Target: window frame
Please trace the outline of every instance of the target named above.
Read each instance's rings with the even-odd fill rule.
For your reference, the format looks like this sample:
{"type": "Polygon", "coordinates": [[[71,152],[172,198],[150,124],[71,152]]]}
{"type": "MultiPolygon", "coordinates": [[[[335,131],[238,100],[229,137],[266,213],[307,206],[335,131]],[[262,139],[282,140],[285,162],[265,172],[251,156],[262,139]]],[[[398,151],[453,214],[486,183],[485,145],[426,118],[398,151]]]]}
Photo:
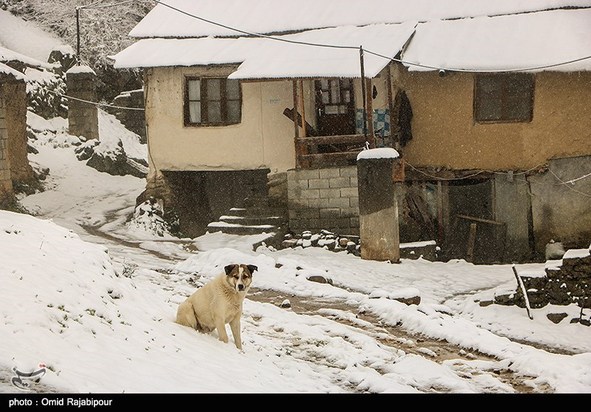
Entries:
{"type": "Polygon", "coordinates": [[[474,79],[473,112],[473,119],[474,123],[479,124],[509,123],[529,123],[533,121],[533,117],[535,96],[535,76],[530,73],[485,73],[481,74],[475,74],[474,79]],[[479,82],[483,79],[493,79],[495,82],[494,86],[496,91],[500,92],[500,97],[496,100],[500,100],[501,115],[497,118],[490,119],[482,118],[481,107],[483,98],[480,93],[480,87],[479,82]],[[524,99],[528,98],[527,104],[529,105],[527,116],[523,117],[511,118],[510,114],[512,109],[509,102],[512,98],[516,97],[524,99]],[[529,84],[525,84],[529,96],[521,95],[522,96],[512,95],[507,93],[510,84],[515,77],[520,77],[527,80],[529,84]]]}
{"type": "Polygon", "coordinates": [[[238,80],[234,80],[219,76],[185,76],[184,83],[183,109],[184,127],[207,127],[228,126],[242,123],[242,104],[243,100],[242,91],[242,83],[238,80]],[[215,100],[220,102],[220,115],[222,120],[218,122],[210,122],[207,118],[208,103],[214,101],[207,98],[207,82],[213,80],[220,80],[220,100],[215,100]],[[190,113],[190,102],[201,102],[201,122],[191,122],[190,113]],[[200,93],[200,100],[189,100],[189,85],[191,81],[199,81],[200,93]],[[233,81],[238,83],[238,99],[227,99],[227,81],[233,81]],[[238,108],[238,120],[229,120],[228,102],[237,102],[239,103],[238,108]]]}

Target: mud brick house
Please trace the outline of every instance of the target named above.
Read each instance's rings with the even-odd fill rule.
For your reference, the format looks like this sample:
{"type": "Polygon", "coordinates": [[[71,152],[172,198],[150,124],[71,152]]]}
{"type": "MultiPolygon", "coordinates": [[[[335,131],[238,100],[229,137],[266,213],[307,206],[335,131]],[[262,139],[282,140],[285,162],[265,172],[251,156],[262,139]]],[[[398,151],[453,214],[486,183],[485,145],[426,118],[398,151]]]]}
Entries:
{"type": "MultiPolygon", "coordinates": [[[[167,210],[176,210],[185,233],[199,234],[220,217],[227,223],[247,221],[227,209],[244,210],[246,197],[263,200],[268,193],[284,201],[289,230],[322,229],[355,234],[358,230],[358,202],[355,158],[366,147],[392,146],[401,153],[406,169],[398,190],[401,241],[438,240],[450,257],[467,257],[475,261],[528,260],[539,254],[550,239],[561,240],[568,246],[588,245],[591,234],[591,58],[591,0],[494,1],[460,0],[443,4],[437,1],[373,0],[369,2],[300,0],[296,5],[280,1],[172,0],[157,5],[129,34],[138,41],[114,56],[116,68],[143,68],[150,169],[145,193],[163,199],[167,210]]],[[[272,225],[258,225],[272,231],[272,225]]]]}

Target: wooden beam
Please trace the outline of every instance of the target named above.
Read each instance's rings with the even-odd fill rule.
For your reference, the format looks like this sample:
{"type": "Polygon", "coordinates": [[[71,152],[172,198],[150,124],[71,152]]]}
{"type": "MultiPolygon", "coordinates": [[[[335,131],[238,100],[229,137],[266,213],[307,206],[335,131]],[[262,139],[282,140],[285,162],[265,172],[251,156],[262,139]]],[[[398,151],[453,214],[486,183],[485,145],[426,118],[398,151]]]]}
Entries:
{"type": "Polygon", "coordinates": [[[302,137],[306,137],[307,136],[305,124],[306,124],[306,119],[305,102],[304,89],[304,85],[303,80],[299,80],[299,86],[300,92],[299,96],[301,113],[301,117],[302,121],[301,125],[302,129],[302,137]]]}
{"type": "Polygon", "coordinates": [[[298,92],[297,81],[293,79],[293,95],[294,115],[293,119],[294,123],[294,136],[295,158],[295,162],[297,170],[301,167],[300,162],[300,156],[304,153],[301,153],[301,146],[298,141],[299,137],[299,133],[298,118],[297,114],[298,112],[298,92]]]}
{"type": "Polygon", "coordinates": [[[323,144],[353,144],[357,143],[362,144],[365,142],[365,137],[362,135],[340,135],[335,136],[331,136],[313,137],[300,138],[296,140],[302,144],[314,145],[323,144]]]}
{"type": "Polygon", "coordinates": [[[371,149],[376,147],[375,142],[374,130],[373,117],[373,96],[372,79],[362,79],[362,81],[366,81],[366,91],[367,95],[366,99],[367,105],[366,111],[367,121],[367,127],[368,133],[367,140],[371,149]]]}
{"type": "Polygon", "coordinates": [[[294,134],[296,139],[299,138],[299,131],[298,118],[297,113],[299,112],[298,107],[298,90],[297,81],[293,79],[293,96],[294,114],[293,118],[294,126],[294,134]]]}
{"type": "Polygon", "coordinates": [[[357,151],[328,153],[316,154],[309,154],[303,155],[301,161],[306,163],[308,168],[312,165],[316,166],[327,166],[346,165],[349,161],[353,162],[357,158],[358,154],[361,150],[357,151]]]}
{"type": "Polygon", "coordinates": [[[475,245],[477,227],[477,223],[471,223],[469,233],[467,247],[467,254],[466,259],[469,263],[473,261],[473,257],[475,245]]]}
{"type": "Polygon", "coordinates": [[[500,226],[505,225],[505,223],[492,220],[474,217],[460,214],[461,215],[457,215],[458,218],[463,219],[470,221],[488,224],[500,226]]]}

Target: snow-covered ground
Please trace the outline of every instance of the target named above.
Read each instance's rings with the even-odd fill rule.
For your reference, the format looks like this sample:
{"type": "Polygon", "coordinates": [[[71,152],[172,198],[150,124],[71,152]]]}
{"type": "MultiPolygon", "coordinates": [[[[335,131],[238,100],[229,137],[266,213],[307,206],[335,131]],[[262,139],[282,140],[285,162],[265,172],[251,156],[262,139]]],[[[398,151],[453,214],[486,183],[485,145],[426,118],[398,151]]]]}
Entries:
{"type": "MultiPolygon", "coordinates": [[[[242,392],[275,393],[326,392],[438,392],[481,393],[522,391],[591,392],[591,328],[568,322],[580,312],[577,307],[549,307],[534,310],[531,321],[523,309],[496,305],[480,306],[478,302],[492,299],[495,293],[516,288],[510,265],[476,266],[460,260],[446,263],[404,259],[400,264],[366,261],[345,252],[332,252],[319,248],[273,250],[263,246],[254,251],[251,246],[261,238],[213,233],[194,239],[163,238],[130,226],[128,220],[133,212],[136,196],[144,189],[144,179],[113,176],[95,171],[76,159],[73,145],[78,139],[65,133],[65,120],[45,121],[29,114],[29,122],[36,131],[38,154],[29,156],[32,163],[51,168],[46,191],[21,199],[21,204],[38,217],[0,211],[0,253],[2,285],[0,313],[0,370],[32,370],[41,361],[49,368],[41,383],[59,392],[242,392]],[[220,272],[223,266],[234,261],[257,264],[251,298],[246,300],[242,322],[244,351],[218,341],[215,333],[202,334],[173,323],[177,307],[195,288],[220,272]],[[279,305],[284,299],[308,302],[319,310],[305,314],[279,305]],[[421,296],[421,304],[408,306],[390,298],[413,291],[421,296]],[[547,312],[568,312],[569,317],[556,326],[545,317],[547,312]],[[453,350],[445,356],[423,342],[440,340],[453,350]],[[329,278],[333,283],[316,283],[306,279],[314,274],[329,278]],[[277,300],[255,298],[262,289],[277,300]]],[[[111,118],[107,129],[116,140],[118,123],[111,118]]],[[[542,271],[544,265],[521,265],[518,270],[542,271]]],[[[19,391],[9,384],[0,385],[0,391],[19,391]]],[[[128,133],[121,131],[128,147],[134,144],[128,133]]]]}

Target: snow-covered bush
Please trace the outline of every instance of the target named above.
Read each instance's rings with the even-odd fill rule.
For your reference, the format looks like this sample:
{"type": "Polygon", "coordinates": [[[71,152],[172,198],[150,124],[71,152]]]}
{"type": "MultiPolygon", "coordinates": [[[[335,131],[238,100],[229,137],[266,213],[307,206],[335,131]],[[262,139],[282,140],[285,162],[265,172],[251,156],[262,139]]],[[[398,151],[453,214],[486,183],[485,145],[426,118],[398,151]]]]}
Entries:
{"type": "Polygon", "coordinates": [[[59,74],[58,72],[45,69],[41,69],[27,68],[25,72],[27,83],[27,93],[29,110],[42,117],[48,119],[59,116],[62,117],[67,117],[67,109],[66,102],[61,96],[66,94],[66,84],[63,74],[59,74]]]}
{"type": "Polygon", "coordinates": [[[170,226],[163,218],[163,211],[161,206],[154,197],[151,198],[140,204],[135,209],[133,217],[129,223],[128,226],[131,230],[144,232],[150,235],[154,235],[159,237],[170,236],[170,226]]]}

